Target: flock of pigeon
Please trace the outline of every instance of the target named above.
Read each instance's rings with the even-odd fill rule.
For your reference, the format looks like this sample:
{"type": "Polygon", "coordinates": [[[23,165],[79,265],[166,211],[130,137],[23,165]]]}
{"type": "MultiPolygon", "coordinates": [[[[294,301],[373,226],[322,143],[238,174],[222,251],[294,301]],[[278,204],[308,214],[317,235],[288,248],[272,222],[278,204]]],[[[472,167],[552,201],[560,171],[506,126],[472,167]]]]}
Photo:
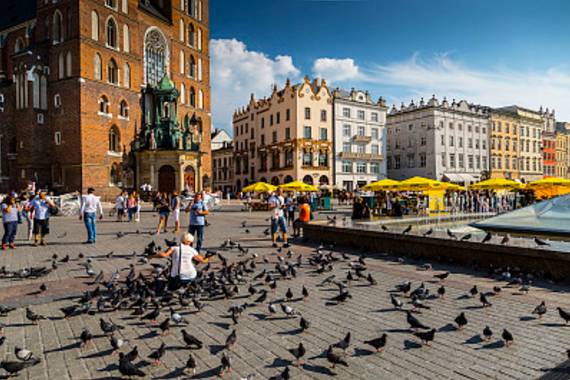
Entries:
{"type": "MultiPolygon", "coordinates": [[[[147,366],[160,366],[169,349],[163,341],[147,357],[142,357],[137,346],[128,345],[120,332],[126,327],[108,317],[109,313],[119,311],[156,328],[157,337],[171,334],[179,336],[184,348],[188,350],[188,358],[183,373],[192,378],[199,369],[197,357],[202,354],[206,344],[192,333],[191,313],[199,313],[211,303],[227,300],[232,306],[226,310],[233,323],[233,329],[226,338],[216,371],[220,377],[232,372],[233,350],[245,337],[240,336],[239,323],[248,310],[263,311],[267,316],[280,314],[284,317],[298,320],[301,342],[290,350],[290,364],[270,379],[286,379],[291,377],[289,365],[303,369],[308,352],[302,341],[303,333],[311,328],[312,322],[295,308],[295,303],[318,298],[311,294],[320,290],[336,290],[336,294],[326,300],[328,306],[349,303],[357,289],[351,285],[357,282],[363,286],[375,287],[378,283],[369,270],[365,258],[349,255],[335,251],[334,246],[319,246],[309,255],[297,254],[290,250],[278,248],[273,261],[271,254],[261,257],[229,238],[217,250],[208,250],[206,256],[214,259],[206,265],[198,268],[198,277],[191,284],[172,292],[167,287],[169,266],[150,262],[149,257],[162,249],[151,241],[141,254],[135,253],[127,256],[131,261],[127,275],[122,275],[118,269],[109,276],[94,270],[91,258],[81,254],[76,258],[52,256],[52,267],[27,268],[12,272],[0,267],[0,277],[43,277],[60,266],[75,264],[84,267],[86,275],[90,277],[91,287],[77,299],[60,309],[62,319],[74,318],[81,315],[99,319],[100,331],[83,330],[77,340],[80,350],[90,350],[94,337],[102,333],[108,339],[111,352],[119,355],[117,368],[122,377],[132,378],[148,376],[147,366]],[[323,277],[313,289],[302,285],[301,293],[296,298],[288,282],[301,274],[309,274],[323,277]],[[246,297],[246,302],[231,304],[246,297]]],[[[445,272],[432,275],[438,287],[433,293],[424,283],[414,286],[408,281],[395,285],[388,297],[395,311],[401,311],[412,335],[423,345],[430,346],[436,339],[439,329],[421,322],[421,311],[446,296],[445,280],[452,274],[445,272]]],[[[331,371],[337,366],[350,366],[349,348],[355,343],[349,330],[345,337],[324,347],[320,355],[330,363],[331,371]]],[[[1,361],[0,367],[10,375],[16,375],[23,370],[40,363],[41,358],[25,348],[14,346],[14,358],[1,361]]],[[[493,275],[506,282],[505,287],[516,287],[522,292],[529,292],[532,280],[510,268],[499,268],[492,271],[493,275]]],[[[482,308],[493,308],[493,298],[500,294],[504,286],[495,286],[492,291],[484,292],[473,286],[464,298],[479,299],[482,308]]],[[[384,333],[369,337],[361,342],[381,354],[390,343],[389,335],[384,333]]],[[[504,326],[500,335],[505,347],[515,344],[517,338],[504,326]]],[[[38,314],[28,307],[24,317],[33,324],[41,324],[46,316],[38,314]]],[[[469,317],[462,311],[453,321],[456,329],[461,331],[469,322],[469,317]]],[[[542,302],[531,312],[541,318],[547,313],[546,302],[542,302]]],[[[480,334],[483,341],[489,341],[495,333],[487,325],[480,334]]],[[[570,311],[557,307],[558,313],[566,325],[570,320],[570,311]]],[[[15,309],[0,304],[0,316],[6,316],[15,309]]],[[[0,345],[7,343],[3,332],[4,325],[0,324],[0,345]]],[[[38,293],[46,292],[47,286],[41,284],[38,293]]],[[[419,269],[431,270],[431,265],[427,264],[419,269]]],[[[247,223],[242,221],[242,228],[248,228],[247,223]]],[[[167,245],[177,244],[165,239],[167,245]]],[[[105,256],[112,258],[113,251],[105,256]]]]}

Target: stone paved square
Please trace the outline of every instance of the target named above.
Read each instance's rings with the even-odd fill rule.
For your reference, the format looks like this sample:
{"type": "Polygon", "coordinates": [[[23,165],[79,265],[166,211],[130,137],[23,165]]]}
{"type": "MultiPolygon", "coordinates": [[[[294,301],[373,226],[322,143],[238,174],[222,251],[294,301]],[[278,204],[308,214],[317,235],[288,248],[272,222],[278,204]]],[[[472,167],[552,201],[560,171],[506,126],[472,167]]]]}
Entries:
{"type": "MultiPolygon", "coordinates": [[[[206,231],[206,247],[214,249],[230,238],[250,251],[240,255],[239,250],[218,251],[232,263],[257,255],[255,269],[239,286],[239,294],[228,300],[202,300],[208,305],[199,313],[194,306],[176,308],[190,323],[184,328],[205,343],[201,350],[185,350],[179,326],[173,327],[168,335],[160,336],[158,327],[131,315],[133,308],[64,318],[60,308],[74,304],[83,291],[96,289],[82,265],[90,257],[95,272],[103,271],[106,281],[116,269],[120,272],[119,287],[123,285],[131,263],[137,272],[149,273],[152,266],[138,263],[144,248],[152,239],[164,247],[164,238],[173,239],[173,233],[151,236],[157,224],[157,214],[146,210],[139,224],[118,223],[109,217],[98,224],[98,240],[95,246],[82,245],[85,236],[84,225],[74,217],[53,217],[49,246],[35,248],[25,241],[20,230],[17,250],[1,252],[0,265],[11,271],[30,266],[51,266],[52,256],[57,255],[58,268],[45,277],[37,279],[1,278],[0,304],[19,307],[0,320],[5,326],[6,342],[1,346],[3,360],[14,360],[14,345],[26,347],[42,360],[40,364],[21,372],[21,379],[119,379],[118,355],[112,354],[109,338],[101,334],[99,317],[125,326],[117,335],[129,342],[119,351],[126,352],[137,346],[141,357],[134,362],[153,361],[147,356],[164,342],[167,348],[160,366],[142,365],[146,378],[161,379],[190,378],[183,370],[190,351],[197,361],[196,378],[214,378],[218,376],[226,338],[235,329],[238,340],[231,353],[234,369],[223,378],[240,379],[252,375],[257,379],[267,379],[282,373],[287,366],[293,379],[324,379],[332,376],[339,379],[507,379],[570,378],[566,350],[570,348],[570,329],[557,314],[556,307],[570,310],[567,286],[536,282],[528,294],[520,294],[518,287],[504,288],[506,284],[466,268],[433,264],[432,271],[417,270],[424,264],[382,255],[382,246],[372,253],[336,249],[332,272],[319,274],[316,266],[308,264],[316,248],[296,239],[287,258],[287,248],[278,253],[265,235],[267,213],[244,213],[235,204],[210,214],[206,231]],[[408,329],[405,312],[394,310],[389,297],[396,285],[408,279],[414,289],[423,282],[433,294],[440,285],[432,275],[450,270],[451,274],[443,283],[447,291],[443,299],[429,299],[424,303],[431,308],[413,314],[422,322],[437,329],[432,347],[422,346],[408,329]],[[365,279],[350,281],[349,291],[353,298],[338,305],[331,304],[330,299],[339,294],[336,284],[319,286],[326,277],[334,274],[337,281],[345,280],[348,272],[362,253],[368,272],[378,283],[370,286],[365,279]],[[299,254],[303,257],[295,279],[277,279],[275,293],[269,289],[263,278],[253,281],[253,276],[263,271],[274,271],[278,258],[295,263],[299,254]],[[349,366],[330,367],[324,354],[328,346],[339,341],[350,331],[352,338],[346,356],[349,366]],[[300,316],[287,318],[278,307],[289,287],[294,293],[293,301],[286,302],[312,324],[305,333],[299,330],[300,316]],[[486,293],[496,286],[504,287],[499,295],[491,297],[492,307],[482,309],[478,297],[464,298],[473,284],[486,293]],[[387,332],[387,344],[384,353],[377,353],[363,342],[379,336],[387,332]],[[294,358],[287,350],[298,346],[300,341],[306,347],[305,364],[300,367],[293,366],[294,358]],[[268,289],[268,300],[255,305],[247,290],[251,282],[259,289],[268,289]],[[86,327],[94,334],[93,345],[80,349],[78,337],[86,327]],[[234,326],[228,308],[244,303],[250,304],[234,326]],[[25,306],[48,318],[33,325],[26,318],[25,306]],[[543,299],[549,310],[540,321],[530,313],[543,299]],[[469,322],[462,331],[455,331],[454,318],[464,311],[469,322]],[[504,327],[514,335],[514,344],[509,348],[504,347],[500,337],[504,327]],[[479,337],[486,324],[494,331],[493,338],[487,343],[479,337]],[[278,311],[274,316],[268,313],[268,301],[276,302],[278,311]],[[308,289],[310,297],[304,302],[301,298],[302,285],[308,289]],[[38,295],[42,282],[49,289],[38,295]],[[67,254],[71,259],[66,263],[60,262],[67,254]]],[[[393,292],[404,304],[404,309],[412,309],[410,299],[393,292]]],[[[166,306],[161,309],[159,323],[170,315],[166,306]]],[[[210,270],[218,271],[221,260],[213,259],[210,270]]]]}

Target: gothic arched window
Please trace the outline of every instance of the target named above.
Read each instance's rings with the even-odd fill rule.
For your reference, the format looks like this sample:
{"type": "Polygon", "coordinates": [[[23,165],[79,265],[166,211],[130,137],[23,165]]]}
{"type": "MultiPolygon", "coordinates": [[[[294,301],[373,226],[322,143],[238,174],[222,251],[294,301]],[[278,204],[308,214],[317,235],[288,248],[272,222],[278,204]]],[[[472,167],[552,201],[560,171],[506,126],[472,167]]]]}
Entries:
{"type": "Polygon", "coordinates": [[[167,48],[165,39],[161,32],[157,29],[153,29],[145,36],[145,54],[144,58],[145,70],[145,81],[149,84],[156,85],[164,75],[166,73],[167,61],[167,48]]]}
{"type": "Polygon", "coordinates": [[[56,10],[53,17],[53,31],[52,35],[54,44],[58,43],[63,42],[63,18],[61,12],[58,10],[56,10]]]}
{"type": "Polygon", "coordinates": [[[108,64],[108,72],[107,81],[110,83],[114,84],[118,84],[118,68],[116,63],[114,59],[110,59],[110,60],[108,64]]]}
{"type": "Polygon", "coordinates": [[[94,76],[96,80],[101,80],[102,78],[102,64],[101,57],[99,53],[96,53],[94,57],[94,76]]]}
{"type": "Polygon", "coordinates": [[[118,129],[116,126],[112,126],[109,131],[109,148],[108,150],[112,152],[120,152],[120,134],[118,129]]]}
{"type": "Polygon", "coordinates": [[[117,25],[115,21],[111,16],[107,21],[106,31],[107,33],[107,46],[112,48],[116,48],[118,47],[117,38],[118,31],[117,29],[117,25]]]}

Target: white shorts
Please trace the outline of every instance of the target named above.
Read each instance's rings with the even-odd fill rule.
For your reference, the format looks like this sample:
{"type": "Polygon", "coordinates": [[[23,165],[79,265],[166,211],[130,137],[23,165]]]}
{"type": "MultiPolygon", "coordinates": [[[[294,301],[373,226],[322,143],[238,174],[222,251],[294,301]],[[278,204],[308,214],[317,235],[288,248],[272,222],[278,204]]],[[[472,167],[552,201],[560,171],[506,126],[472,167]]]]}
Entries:
{"type": "Polygon", "coordinates": [[[173,209],[173,214],[174,220],[175,222],[179,222],[180,216],[180,209],[175,209],[174,211],[173,209]]]}

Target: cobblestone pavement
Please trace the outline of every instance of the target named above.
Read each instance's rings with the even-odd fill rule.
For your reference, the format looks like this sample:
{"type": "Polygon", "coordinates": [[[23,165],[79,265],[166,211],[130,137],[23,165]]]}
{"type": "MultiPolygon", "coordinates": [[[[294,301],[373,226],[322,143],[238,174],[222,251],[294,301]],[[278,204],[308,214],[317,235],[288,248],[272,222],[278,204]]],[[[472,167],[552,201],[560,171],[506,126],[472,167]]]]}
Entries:
{"type": "MultiPolygon", "coordinates": [[[[233,370],[223,378],[238,379],[253,374],[256,379],[266,379],[281,373],[288,365],[293,379],[327,378],[334,375],[339,379],[501,379],[570,378],[566,350],[570,348],[570,325],[566,327],[556,311],[558,305],[570,311],[569,287],[544,283],[535,284],[527,295],[521,295],[517,288],[506,288],[497,296],[491,297],[492,307],[482,309],[478,298],[464,298],[467,292],[475,283],[483,292],[504,284],[467,269],[436,264],[430,272],[417,270],[422,263],[399,260],[382,255],[381,246],[377,252],[346,252],[354,261],[360,253],[367,255],[367,270],[379,283],[371,287],[366,281],[352,281],[350,289],[353,298],[341,305],[330,305],[329,299],[339,293],[336,286],[318,286],[327,275],[335,274],[338,279],[344,279],[349,268],[348,261],[338,260],[332,272],[320,275],[306,261],[315,248],[293,243],[294,259],[299,253],[305,257],[296,279],[278,281],[275,293],[269,292],[269,300],[281,300],[289,287],[298,300],[288,303],[312,323],[308,331],[300,333],[299,318],[287,318],[280,312],[269,317],[266,304],[248,308],[235,327],[229,317],[228,307],[253,301],[247,298],[247,286],[241,286],[239,295],[230,300],[207,301],[209,306],[198,313],[194,307],[177,308],[191,323],[186,329],[206,343],[203,349],[191,351],[198,361],[197,378],[212,378],[218,375],[223,346],[227,337],[234,328],[237,332],[237,343],[232,352],[233,370]],[[426,301],[431,308],[415,315],[423,322],[438,329],[433,347],[422,347],[408,329],[404,312],[393,310],[388,296],[395,285],[409,279],[415,288],[423,281],[433,293],[441,285],[434,282],[433,274],[446,270],[453,272],[444,283],[447,289],[446,298],[426,301]],[[342,339],[350,330],[353,343],[347,351],[349,366],[331,369],[324,355],[327,346],[342,339]],[[363,341],[380,336],[384,331],[389,335],[384,353],[374,353],[363,341]],[[289,349],[297,346],[302,341],[307,350],[304,367],[294,367],[289,349]],[[509,348],[503,347],[500,336],[504,327],[514,334],[514,345],[509,348]],[[452,326],[455,317],[463,310],[469,322],[461,332],[452,326]],[[542,300],[546,301],[548,312],[542,319],[535,319],[531,312],[542,300]],[[496,333],[490,342],[482,342],[479,335],[487,324],[496,333]],[[299,299],[304,284],[311,294],[306,302],[299,299]]],[[[150,236],[158,220],[155,213],[144,212],[141,224],[115,223],[109,218],[98,224],[98,243],[94,246],[81,245],[85,235],[84,226],[75,218],[53,217],[48,247],[34,247],[19,239],[17,250],[1,253],[0,265],[12,271],[26,266],[51,265],[51,257],[57,253],[59,261],[68,254],[72,258],[44,278],[19,280],[0,278],[0,303],[20,307],[0,320],[5,326],[6,341],[0,348],[4,359],[14,360],[14,345],[25,346],[41,358],[43,362],[19,374],[23,379],[110,379],[119,377],[117,355],[112,355],[108,338],[101,335],[98,319],[102,316],[126,327],[118,334],[129,341],[123,352],[137,345],[143,359],[164,341],[168,348],[161,366],[143,366],[148,378],[161,379],[190,378],[181,371],[188,358],[188,350],[183,348],[180,327],[173,328],[168,336],[159,336],[157,327],[134,318],[129,310],[63,319],[59,309],[75,302],[67,298],[93,287],[78,258],[80,252],[93,260],[93,268],[109,276],[118,267],[124,279],[130,263],[137,263],[138,259],[130,257],[133,251],[140,252],[151,239],[161,242],[163,237],[171,239],[174,235],[150,236]],[[86,326],[96,335],[93,346],[80,350],[77,337],[86,326]],[[27,321],[24,308],[28,306],[49,318],[34,325],[27,321]],[[49,288],[39,296],[37,292],[42,282],[49,288]]],[[[273,269],[278,256],[264,235],[267,213],[248,214],[232,208],[211,214],[206,232],[206,247],[217,247],[228,237],[241,240],[243,246],[258,254],[256,272],[273,269]],[[239,223],[247,219],[248,235],[239,223]]],[[[231,261],[242,259],[235,250],[224,253],[231,261]]],[[[167,309],[161,312],[160,322],[169,314],[167,309]]],[[[137,272],[151,266],[136,265],[137,272]]]]}

